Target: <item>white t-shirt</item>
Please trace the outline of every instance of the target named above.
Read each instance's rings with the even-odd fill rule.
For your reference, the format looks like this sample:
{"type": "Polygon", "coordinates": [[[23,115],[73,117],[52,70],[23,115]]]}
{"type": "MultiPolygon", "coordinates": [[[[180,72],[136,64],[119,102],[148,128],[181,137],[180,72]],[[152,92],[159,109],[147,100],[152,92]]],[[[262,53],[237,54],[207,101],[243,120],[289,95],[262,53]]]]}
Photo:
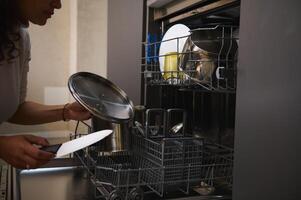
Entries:
{"type": "Polygon", "coordinates": [[[17,43],[16,41],[16,46],[19,50],[19,56],[14,59],[10,61],[1,61],[0,64],[0,124],[5,121],[12,117],[17,110],[18,106],[24,102],[25,100],[27,88],[27,76],[29,69],[29,62],[31,58],[30,51],[31,48],[29,35],[26,28],[20,27],[20,34],[21,38],[17,43]]]}

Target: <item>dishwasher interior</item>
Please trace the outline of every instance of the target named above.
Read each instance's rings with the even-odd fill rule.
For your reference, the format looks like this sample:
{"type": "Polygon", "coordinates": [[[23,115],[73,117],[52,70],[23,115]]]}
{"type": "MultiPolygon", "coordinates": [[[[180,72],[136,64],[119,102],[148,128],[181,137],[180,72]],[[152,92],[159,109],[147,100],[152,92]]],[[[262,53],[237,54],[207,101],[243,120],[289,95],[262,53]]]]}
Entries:
{"type": "MultiPolygon", "coordinates": [[[[240,2],[235,0],[205,1],[198,1],[174,1],[159,5],[152,6],[149,0],[145,2],[145,15],[143,51],[141,65],[142,88],[141,103],[132,126],[130,137],[130,147],[129,151],[103,152],[100,145],[96,145],[74,154],[87,170],[95,187],[95,198],[110,200],[125,199],[131,200],[150,199],[232,199],[233,167],[233,156],[237,63],[239,35],[239,12],[240,2]],[[169,28],[176,24],[182,24],[190,28],[189,34],[164,40],[163,36],[169,28]],[[176,51],[161,54],[160,49],[166,42],[173,42],[177,44],[176,51]],[[173,63],[176,68],[165,68],[160,61],[173,63]],[[179,48],[180,42],[185,39],[184,51],[179,48]]],[[[82,135],[77,133],[72,137],[79,137],[82,135]]]]}

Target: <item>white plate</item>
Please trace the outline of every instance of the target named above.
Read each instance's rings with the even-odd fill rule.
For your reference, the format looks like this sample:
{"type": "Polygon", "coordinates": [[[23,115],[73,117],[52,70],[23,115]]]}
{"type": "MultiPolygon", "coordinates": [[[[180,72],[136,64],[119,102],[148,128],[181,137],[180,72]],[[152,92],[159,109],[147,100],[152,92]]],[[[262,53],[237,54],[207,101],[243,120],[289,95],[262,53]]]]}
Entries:
{"type": "Polygon", "coordinates": [[[182,24],[176,24],[168,29],[163,38],[160,46],[159,53],[160,58],[159,56],[160,69],[162,73],[164,70],[164,56],[168,53],[172,52],[176,52],[181,53],[183,50],[184,45],[190,34],[190,29],[186,26],[182,24]],[[177,40],[173,38],[180,38],[179,37],[184,37],[177,40]],[[170,40],[170,39],[174,39],[175,40],[170,40]],[[183,36],[188,36],[186,37],[183,36]],[[165,41],[168,40],[170,41],[165,41]]]}
{"type": "Polygon", "coordinates": [[[84,148],[89,146],[105,138],[113,132],[112,130],[103,130],[101,131],[95,132],[79,138],[63,143],[56,153],[56,158],[58,158],[69,154],[84,148]]]}
{"type": "Polygon", "coordinates": [[[56,154],[56,158],[58,158],[69,154],[89,146],[105,138],[113,132],[112,130],[103,130],[101,131],[95,132],[79,138],[66,142],[62,144],[58,144],[47,146],[40,148],[40,150],[53,153],[54,154],[56,154]]]}

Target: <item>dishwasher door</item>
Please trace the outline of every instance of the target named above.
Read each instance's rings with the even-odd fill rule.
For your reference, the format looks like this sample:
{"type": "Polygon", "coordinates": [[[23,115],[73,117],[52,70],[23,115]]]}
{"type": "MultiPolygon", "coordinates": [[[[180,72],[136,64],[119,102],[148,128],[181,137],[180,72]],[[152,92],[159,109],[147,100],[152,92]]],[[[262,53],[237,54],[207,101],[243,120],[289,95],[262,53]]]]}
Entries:
{"type": "Polygon", "coordinates": [[[21,199],[24,200],[82,200],[94,200],[93,185],[89,180],[86,175],[86,171],[81,167],[64,167],[62,168],[53,168],[41,169],[29,171],[23,171],[21,174],[21,199]]]}
{"type": "Polygon", "coordinates": [[[86,170],[77,162],[72,159],[58,159],[53,161],[43,168],[32,170],[23,170],[21,171],[14,169],[15,175],[14,200],[82,200],[95,200],[95,190],[94,186],[90,180],[86,170]]]}

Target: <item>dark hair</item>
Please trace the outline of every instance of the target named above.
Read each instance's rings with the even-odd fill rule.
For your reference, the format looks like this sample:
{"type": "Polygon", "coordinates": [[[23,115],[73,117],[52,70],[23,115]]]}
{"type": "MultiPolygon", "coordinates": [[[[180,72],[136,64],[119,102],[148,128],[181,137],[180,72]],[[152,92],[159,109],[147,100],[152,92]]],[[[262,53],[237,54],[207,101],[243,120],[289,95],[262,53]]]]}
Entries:
{"type": "Polygon", "coordinates": [[[19,40],[20,40],[20,36],[19,32],[17,28],[18,24],[19,24],[17,14],[18,7],[17,6],[16,0],[0,0],[0,62],[7,60],[9,61],[19,56],[19,51],[17,48],[15,43],[19,40]]]}

